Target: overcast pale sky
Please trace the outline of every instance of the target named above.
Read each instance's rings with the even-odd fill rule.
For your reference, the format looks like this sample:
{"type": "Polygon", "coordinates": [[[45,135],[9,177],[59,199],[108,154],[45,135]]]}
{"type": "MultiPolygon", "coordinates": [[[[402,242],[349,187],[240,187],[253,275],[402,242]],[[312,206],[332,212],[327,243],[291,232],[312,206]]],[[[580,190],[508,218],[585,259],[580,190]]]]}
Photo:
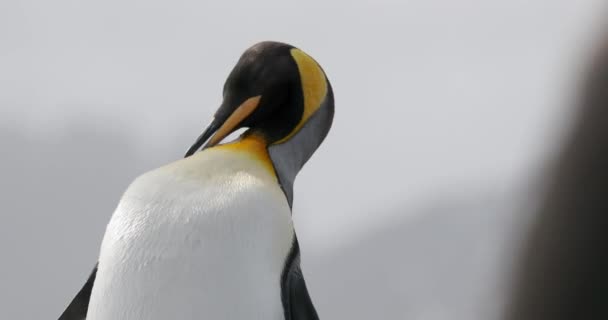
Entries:
{"type": "Polygon", "coordinates": [[[506,181],[525,172],[550,143],[556,127],[563,124],[564,85],[584,53],[598,17],[600,1],[383,1],[335,3],[308,1],[304,4],[284,1],[248,3],[181,1],[52,1],[4,1],[0,34],[1,125],[23,134],[49,140],[63,132],[68,125],[86,120],[100,133],[122,128],[143,152],[171,149],[140,168],[141,172],[180,156],[213,114],[220,101],[222,83],[241,52],[255,42],[268,39],[290,42],[313,55],[325,68],[336,90],[336,121],[329,138],[302,173],[297,182],[295,207],[300,228],[316,230],[315,238],[324,243],[334,232],[362,228],[383,218],[380,209],[414,202],[440,189],[506,181]]]}
{"type": "MultiPolygon", "coordinates": [[[[294,210],[296,225],[303,248],[324,251],[347,243],[369,230],[403,218],[439,194],[476,193],[487,188],[506,189],[531,177],[555,147],[569,120],[568,100],[606,5],[601,0],[473,1],[307,1],[303,3],[284,1],[229,2],[225,1],[47,1],[19,0],[0,3],[0,139],[9,157],[3,160],[3,217],[12,223],[0,224],[5,243],[19,243],[19,234],[38,239],[24,249],[40,244],[46,251],[73,243],[75,235],[89,246],[98,245],[107,221],[122,191],[136,175],[180,157],[201,131],[220,103],[223,81],[243,50],[261,40],[285,41],[299,47],[320,61],[332,82],[336,99],[336,116],[330,136],[302,172],[296,183],[294,210]]],[[[90,252],[91,266],[97,252],[90,252]]],[[[57,256],[48,252],[46,262],[57,256]]]]}

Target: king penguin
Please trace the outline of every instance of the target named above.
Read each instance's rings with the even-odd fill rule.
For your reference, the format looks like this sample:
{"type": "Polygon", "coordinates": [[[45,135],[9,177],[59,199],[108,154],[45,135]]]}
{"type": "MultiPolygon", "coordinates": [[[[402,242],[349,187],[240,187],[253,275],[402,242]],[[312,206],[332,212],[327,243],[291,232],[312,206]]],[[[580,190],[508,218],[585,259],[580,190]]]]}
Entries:
{"type": "Polygon", "coordinates": [[[177,319],[215,320],[222,319],[305,320],[318,319],[301,271],[299,247],[292,221],[293,186],[296,175],[322,142],[330,130],[334,112],[333,92],[325,73],[316,61],[303,51],[290,45],[276,42],[261,42],[245,50],[223,86],[223,101],[209,125],[186,153],[185,158],[141,175],[127,188],[109,222],[101,246],[98,262],[86,283],[61,316],[59,320],[155,320],[177,319]],[[221,144],[228,135],[240,128],[249,128],[235,141],[221,144]]]}

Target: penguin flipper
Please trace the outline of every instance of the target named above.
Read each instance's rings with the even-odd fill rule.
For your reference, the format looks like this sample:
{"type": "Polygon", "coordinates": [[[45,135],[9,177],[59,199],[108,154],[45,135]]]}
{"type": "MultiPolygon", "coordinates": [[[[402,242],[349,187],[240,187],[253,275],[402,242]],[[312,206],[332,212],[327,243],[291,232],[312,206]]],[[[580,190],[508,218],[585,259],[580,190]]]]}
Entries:
{"type": "Polygon", "coordinates": [[[86,318],[89,302],[91,293],[96,276],[97,268],[97,264],[96,264],[88,279],[82,288],[59,318],[58,320],[85,320],[86,318]]]}
{"type": "Polygon", "coordinates": [[[291,320],[319,320],[319,318],[313,304],[308,292],[302,272],[299,265],[293,269],[288,276],[289,290],[289,296],[290,304],[289,302],[291,320]]]}
{"type": "Polygon", "coordinates": [[[300,258],[299,245],[297,240],[294,236],[294,242],[289,256],[287,261],[282,279],[282,301],[284,308],[285,316],[285,320],[319,320],[318,316],[308,292],[305,282],[303,274],[300,267],[300,258]]]}

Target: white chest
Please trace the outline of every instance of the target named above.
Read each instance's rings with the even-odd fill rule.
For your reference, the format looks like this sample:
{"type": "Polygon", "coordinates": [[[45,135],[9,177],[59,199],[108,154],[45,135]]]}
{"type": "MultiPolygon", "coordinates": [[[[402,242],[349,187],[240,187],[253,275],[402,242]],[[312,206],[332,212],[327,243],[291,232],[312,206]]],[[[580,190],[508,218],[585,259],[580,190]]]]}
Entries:
{"type": "Polygon", "coordinates": [[[125,193],[108,226],[102,244],[97,275],[89,305],[88,320],[154,319],[284,319],[280,295],[280,277],[293,240],[293,229],[290,210],[284,196],[273,175],[252,160],[234,153],[218,151],[212,149],[145,174],[136,180],[125,193]]]}

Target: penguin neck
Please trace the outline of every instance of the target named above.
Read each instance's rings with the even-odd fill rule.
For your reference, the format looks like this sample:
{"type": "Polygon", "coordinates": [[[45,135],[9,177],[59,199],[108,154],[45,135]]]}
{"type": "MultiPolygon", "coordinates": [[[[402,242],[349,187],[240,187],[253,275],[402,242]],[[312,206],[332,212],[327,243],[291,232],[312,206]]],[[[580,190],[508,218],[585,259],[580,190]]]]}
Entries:
{"type": "Polygon", "coordinates": [[[287,140],[279,140],[275,142],[260,128],[253,128],[244,133],[238,140],[217,147],[237,151],[245,151],[248,155],[260,163],[275,176],[285,195],[290,208],[292,207],[293,201],[293,186],[297,175],[302,168],[325,138],[328,130],[323,130],[326,123],[330,123],[333,116],[333,108],[323,107],[318,109],[302,127],[294,134],[290,135],[287,140]]]}
{"type": "Polygon", "coordinates": [[[219,150],[224,150],[244,153],[248,157],[257,162],[274,176],[278,177],[268,151],[268,144],[266,140],[262,135],[245,132],[238,140],[228,143],[216,146],[219,150]]]}
{"type": "Polygon", "coordinates": [[[235,141],[213,147],[223,150],[238,152],[242,152],[248,157],[256,161],[274,176],[284,193],[290,208],[292,207],[293,199],[293,184],[296,176],[310,155],[303,155],[301,151],[289,140],[278,145],[274,145],[269,142],[267,136],[262,131],[254,129],[250,129],[235,141]]]}
{"type": "Polygon", "coordinates": [[[329,85],[329,90],[327,95],[321,106],[314,111],[301,126],[297,127],[288,135],[268,145],[268,152],[273,164],[280,184],[287,198],[290,207],[292,207],[293,199],[293,186],[297,175],[324,140],[331,126],[334,112],[333,99],[333,94],[329,85]]]}

